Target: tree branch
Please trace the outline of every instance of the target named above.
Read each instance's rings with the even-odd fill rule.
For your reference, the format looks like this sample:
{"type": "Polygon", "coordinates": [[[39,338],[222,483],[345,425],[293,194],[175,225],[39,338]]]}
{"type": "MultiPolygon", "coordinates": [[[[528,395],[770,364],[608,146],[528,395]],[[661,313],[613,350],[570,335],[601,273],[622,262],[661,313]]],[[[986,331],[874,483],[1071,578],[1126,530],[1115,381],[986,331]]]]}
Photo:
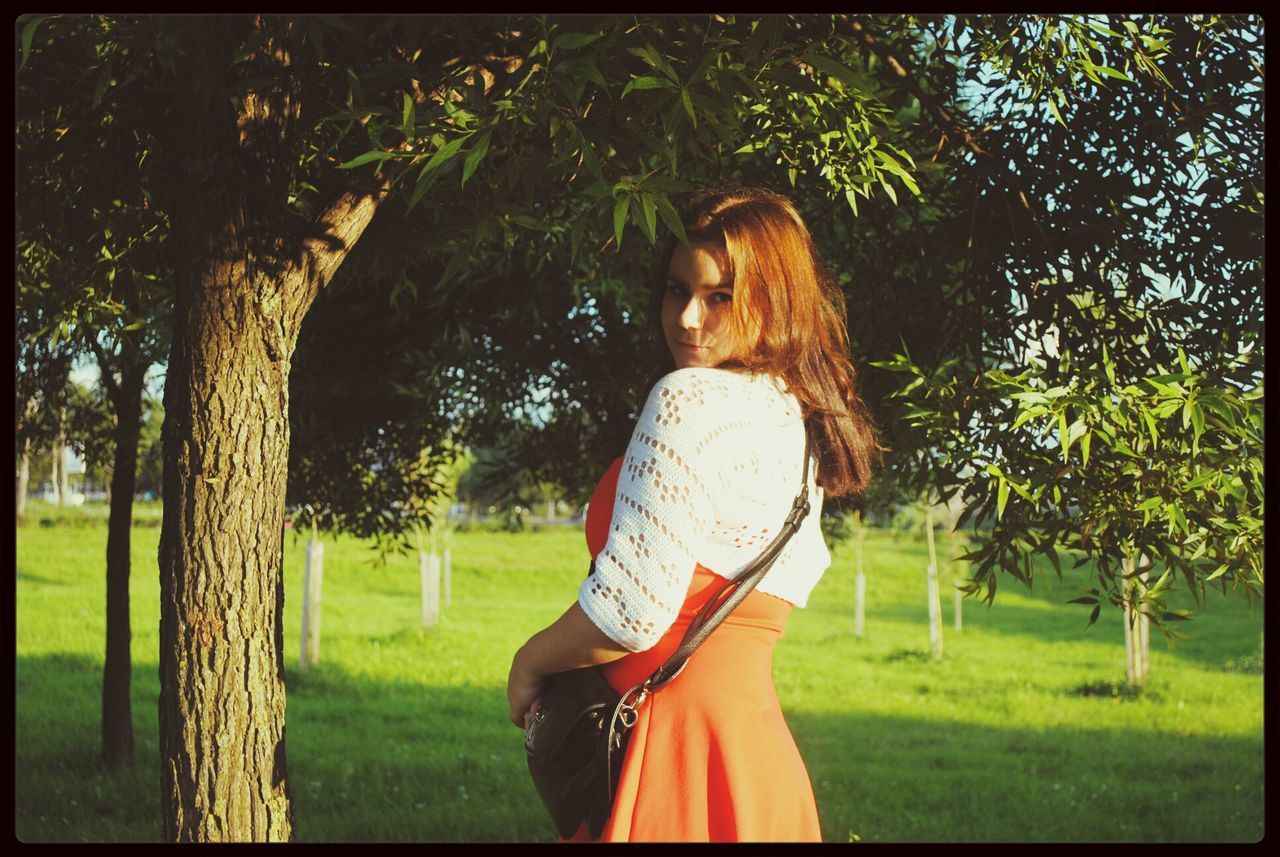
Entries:
{"type": "Polygon", "coordinates": [[[848,23],[854,34],[864,47],[875,53],[904,84],[908,90],[934,118],[945,133],[954,133],[973,154],[981,158],[994,159],[993,155],[980,146],[972,132],[935,99],[925,93],[916,78],[893,53],[877,39],[857,20],[848,19],[848,23]]]}
{"type": "Polygon", "coordinates": [[[96,338],[89,337],[89,342],[99,366],[101,382],[106,390],[109,398],[118,410],[121,406],[121,389],[114,376],[115,369],[111,360],[96,338]]]}
{"type": "Polygon", "coordinates": [[[894,54],[868,31],[858,20],[850,18],[846,21],[859,42],[882,60],[937,122],[945,134],[956,134],[963,142],[965,147],[982,161],[990,163],[1007,184],[1007,190],[1014,193],[1031,219],[1051,267],[1057,268],[1053,261],[1053,247],[1037,213],[1024,190],[1018,186],[1016,176],[1012,175],[1003,160],[981,146],[972,132],[952,112],[923,90],[918,80],[894,54]]]}
{"type": "Polygon", "coordinates": [[[297,297],[286,313],[287,331],[291,339],[296,337],[303,317],[319,293],[327,284],[365,231],[382,201],[390,194],[393,179],[384,175],[373,189],[349,187],[339,192],[316,218],[313,229],[303,240],[296,256],[298,260],[288,280],[300,279],[297,297]]]}

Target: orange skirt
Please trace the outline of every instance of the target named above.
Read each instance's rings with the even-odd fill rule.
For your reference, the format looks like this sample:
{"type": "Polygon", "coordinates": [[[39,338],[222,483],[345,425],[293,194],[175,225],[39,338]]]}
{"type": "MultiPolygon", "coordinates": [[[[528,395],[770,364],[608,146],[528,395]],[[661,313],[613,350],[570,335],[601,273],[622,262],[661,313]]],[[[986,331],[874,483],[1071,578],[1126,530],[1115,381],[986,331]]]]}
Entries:
{"type": "MultiPolygon", "coordinates": [[[[792,608],[788,602],[757,590],[752,592],[691,657],[682,673],[643,702],[626,752],[613,809],[599,841],[820,841],[821,833],[810,779],[779,706],[771,675],[772,653],[792,608]]],[[[643,681],[676,649],[701,606],[725,581],[699,564],[676,622],[653,648],[621,658],[603,668],[608,681],[619,693],[643,681]]],[[[602,479],[587,513],[587,541],[594,557],[606,542],[621,458],[602,479]]],[[[589,841],[584,827],[569,841],[589,841]]]]}

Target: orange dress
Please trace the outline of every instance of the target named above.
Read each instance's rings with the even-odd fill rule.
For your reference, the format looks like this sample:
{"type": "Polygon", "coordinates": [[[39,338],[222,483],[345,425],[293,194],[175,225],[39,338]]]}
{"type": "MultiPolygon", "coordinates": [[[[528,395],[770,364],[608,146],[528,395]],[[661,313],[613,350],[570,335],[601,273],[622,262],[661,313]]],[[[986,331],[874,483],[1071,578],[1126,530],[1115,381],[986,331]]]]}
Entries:
{"type": "MultiPolygon", "coordinates": [[[[792,607],[788,601],[754,590],[693,654],[682,673],[643,702],[625,756],[612,813],[598,841],[821,841],[820,827],[810,780],[781,710],[771,677],[772,648],[781,636],[792,607]]],[[[609,683],[620,693],[646,679],[678,646],[699,608],[725,581],[698,564],[677,620],[653,648],[628,655],[602,668],[609,683]]],[[[601,480],[590,502],[586,522],[586,539],[593,559],[604,547],[608,536],[614,496],[623,459],[617,459],[601,480]]],[[[570,841],[589,841],[584,825],[570,841]]]]}

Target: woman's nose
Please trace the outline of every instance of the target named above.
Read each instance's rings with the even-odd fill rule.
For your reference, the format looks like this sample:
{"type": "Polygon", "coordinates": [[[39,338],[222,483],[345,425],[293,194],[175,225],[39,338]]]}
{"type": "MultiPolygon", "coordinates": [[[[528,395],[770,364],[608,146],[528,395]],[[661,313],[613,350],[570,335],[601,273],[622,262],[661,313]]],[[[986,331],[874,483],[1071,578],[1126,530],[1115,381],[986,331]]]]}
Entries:
{"type": "Polygon", "coordinates": [[[690,298],[680,316],[680,321],[683,328],[690,329],[696,329],[700,326],[703,315],[700,301],[695,298],[690,298]]]}

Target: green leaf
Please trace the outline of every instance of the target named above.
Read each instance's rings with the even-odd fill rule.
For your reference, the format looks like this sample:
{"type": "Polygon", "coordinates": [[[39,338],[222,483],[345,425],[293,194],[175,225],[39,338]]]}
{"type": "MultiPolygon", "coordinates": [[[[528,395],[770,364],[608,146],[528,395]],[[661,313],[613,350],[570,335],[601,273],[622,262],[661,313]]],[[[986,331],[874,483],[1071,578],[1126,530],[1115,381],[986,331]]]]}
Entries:
{"type": "Polygon", "coordinates": [[[998,488],[997,505],[997,519],[1001,518],[1008,499],[1010,486],[1007,480],[1001,478],[998,488]]]}
{"type": "Polygon", "coordinates": [[[1184,489],[1197,489],[1217,480],[1221,475],[1218,471],[1210,469],[1201,474],[1185,484],[1184,489]]]}
{"type": "Polygon", "coordinates": [[[608,92],[608,84],[593,60],[589,56],[578,59],[568,60],[560,64],[560,68],[568,68],[578,70],[588,79],[596,83],[602,91],[608,92]]]}
{"type": "Polygon", "coordinates": [[[1121,437],[1113,437],[1109,445],[1114,449],[1132,458],[1139,458],[1137,454],[1121,437]]]}
{"type": "Polygon", "coordinates": [[[1122,34],[1105,26],[1095,21],[1089,20],[1088,25],[1095,31],[1114,38],[1123,38],[1122,34]]]}
{"type": "Polygon", "coordinates": [[[535,218],[524,214],[513,214],[509,216],[510,221],[528,229],[545,232],[550,230],[548,226],[535,218]]]}
{"type": "MultiPolygon", "coordinates": [[[[880,183],[888,196],[896,206],[898,202],[896,192],[889,182],[881,175],[880,179],[880,183]]],[[[793,187],[795,183],[795,180],[793,176],[792,181],[793,187]]],[[[796,170],[792,170],[791,173],[794,174],[796,170]]]]}
{"type": "Polygon", "coordinates": [[[680,216],[665,194],[659,192],[653,195],[657,208],[657,212],[665,224],[683,244],[688,244],[688,239],[680,216]]]}
{"type": "Polygon", "coordinates": [[[1097,604],[1099,600],[1095,597],[1089,596],[1084,596],[1069,600],[1067,603],[1094,604],[1097,604]]]}
{"type": "Polygon", "coordinates": [[[601,38],[604,34],[572,33],[567,33],[556,37],[553,41],[553,48],[557,49],[572,50],[583,47],[601,38]]]}
{"type": "Polygon", "coordinates": [[[98,77],[95,87],[92,103],[94,107],[98,106],[110,85],[112,74],[111,62],[107,62],[103,67],[98,77]]]}
{"type": "Polygon", "coordinates": [[[826,95],[826,88],[823,84],[811,77],[803,75],[791,70],[776,67],[767,69],[759,74],[759,79],[780,84],[785,87],[795,92],[805,92],[817,95],[826,95]]]}
{"type": "Polygon", "coordinates": [[[1089,621],[1086,627],[1090,627],[1095,624],[1100,614],[1102,604],[1097,604],[1091,612],[1089,621]]]}
{"type": "Polygon", "coordinates": [[[599,181],[603,183],[603,174],[600,162],[592,146],[585,136],[575,123],[569,123],[578,136],[580,144],[580,151],[585,165],[589,173],[599,181]]]}
{"type": "Polygon", "coordinates": [[[645,230],[646,235],[649,239],[651,244],[656,242],[656,205],[651,196],[647,193],[641,192],[639,196],[642,208],[643,216],[642,224],[645,230]]]}
{"type": "Polygon", "coordinates": [[[1162,497],[1151,497],[1144,501],[1135,508],[1139,511],[1150,511],[1164,504],[1162,497]]]}
{"type": "Polygon", "coordinates": [[[1010,431],[1015,430],[1030,420],[1043,415],[1047,412],[1045,408],[1041,406],[1034,406],[1027,409],[1021,413],[1010,427],[1010,431]]]}
{"type": "Polygon", "coordinates": [[[1057,105],[1052,95],[1051,94],[1047,101],[1049,109],[1056,121],[1065,128],[1069,127],[1062,116],[1057,105]]]}
{"type": "Polygon", "coordinates": [[[659,71],[675,84],[679,83],[678,77],[673,69],[657,49],[653,45],[646,42],[642,49],[632,49],[633,53],[645,60],[652,67],[659,71]]]}
{"type": "Polygon", "coordinates": [[[480,134],[479,138],[468,153],[464,163],[462,178],[462,184],[464,187],[468,179],[472,176],[489,149],[492,130],[486,130],[480,134]]]}
{"type": "Polygon", "coordinates": [[[858,213],[857,200],[857,192],[853,189],[849,189],[845,191],[845,197],[856,218],[858,213]]]}
{"type": "Polygon", "coordinates": [[[405,137],[408,138],[412,137],[416,119],[416,109],[414,101],[409,94],[403,93],[402,118],[402,130],[405,137]]]}
{"type": "Polygon", "coordinates": [[[697,126],[697,119],[688,89],[681,89],[681,99],[686,112],[689,117],[695,129],[697,126]]]}
{"type": "Polygon", "coordinates": [[[859,79],[855,72],[837,61],[815,53],[806,53],[802,58],[820,71],[839,80],[850,87],[859,88],[859,79]]]}
{"type": "Polygon", "coordinates": [[[717,58],[719,51],[708,46],[703,52],[703,56],[700,62],[690,74],[688,78],[688,83],[691,84],[698,82],[704,79],[710,66],[717,58]]]}
{"type": "Polygon", "coordinates": [[[625,194],[619,197],[616,203],[613,217],[615,240],[619,249],[622,241],[622,236],[626,221],[629,202],[629,196],[625,194]]]}
{"type": "Polygon", "coordinates": [[[27,21],[23,27],[21,34],[21,57],[19,66],[19,70],[24,67],[29,58],[35,32],[39,25],[53,15],[37,15],[27,21]]]}
{"type": "Polygon", "coordinates": [[[389,159],[393,157],[392,153],[384,151],[370,151],[358,156],[343,164],[339,165],[338,169],[352,169],[376,161],[381,162],[389,159]]]}
{"type": "Polygon", "coordinates": [[[423,169],[423,173],[429,172],[435,169],[454,156],[463,144],[467,138],[465,137],[457,137],[442,146],[436,150],[423,169]]]}
{"type": "Polygon", "coordinates": [[[1061,577],[1062,570],[1060,561],[1056,547],[1046,539],[1046,548],[1045,553],[1050,559],[1059,577],[1061,577]]]}
{"type": "Polygon", "coordinates": [[[628,82],[621,93],[620,98],[625,98],[627,94],[633,90],[647,90],[665,88],[672,88],[673,86],[670,82],[662,78],[647,75],[635,78],[628,82]]]}
{"type": "Polygon", "coordinates": [[[1150,410],[1143,409],[1141,412],[1150,434],[1152,440],[1153,446],[1158,446],[1159,442],[1159,438],[1155,418],[1150,410]]]}
{"type": "Polygon", "coordinates": [[[1080,443],[1082,460],[1082,464],[1087,466],[1089,458],[1090,448],[1091,443],[1092,431],[1086,431],[1080,438],[1080,443]]]}
{"type": "Polygon", "coordinates": [[[1133,82],[1131,77],[1122,72],[1112,68],[1104,66],[1094,66],[1094,70],[1105,76],[1120,79],[1129,82],[1133,82]]]}

